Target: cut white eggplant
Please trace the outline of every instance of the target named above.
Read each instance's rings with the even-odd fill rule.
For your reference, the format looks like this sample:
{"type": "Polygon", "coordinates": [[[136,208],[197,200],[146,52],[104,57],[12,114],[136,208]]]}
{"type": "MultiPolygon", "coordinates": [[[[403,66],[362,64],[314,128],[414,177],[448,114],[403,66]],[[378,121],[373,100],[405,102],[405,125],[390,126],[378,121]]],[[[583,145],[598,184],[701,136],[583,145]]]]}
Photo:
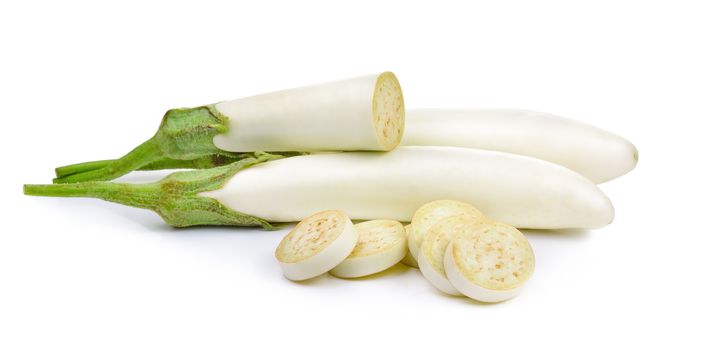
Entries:
{"type": "Polygon", "coordinates": [[[369,151],[389,151],[400,143],[404,130],[405,111],[403,97],[399,82],[392,72],[372,75],[276,92],[191,108],[178,108],[167,111],[155,135],[119,159],[80,163],[56,168],[56,183],[73,183],[112,180],[137,169],[211,168],[240,159],[246,155],[229,152],[259,152],[263,151],[300,152],[344,151],[362,150],[369,151]]]}
{"type": "Polygon", "coordinates": [[[276,250],[275,255],[281,266],[284,275],[289,279],[295,281],[309,279],[324,274],[339,264],[353,251],[358,239],[358,234],[352,222],[343,212],[336,210],[329,210],[314,214],[304,219],[296,225],[294,229],[283,238],[276,250]]]}
{"type": "Polygon", "coordinates": [[[479,218],[464,214],[443,219],[432,226],[425,237],[418,253],[418,262],[420,270],[424,277],[433,285],[441,291],[448,294],[457,296],[462,295],[450,282],[446,275],[444,265],[444,260],[446,249],[449,243],[456,234],[473,226],[484,221],[483,218],[479,218]]]}
{"type": "Polygon", "coordinates": [[[636,166],[638,159],[638,152],[633,144],[620,136],[581,122],[541,112],[512,109],[419,109],[407,111],[405,132],[401,145],[416,146],[454,146],[499,151],[529,156],[560,164],[581,174],[596,183],[605,182],[625,174],[636,166]]]}
{"type": "Polygon", "coordinates": [[[522,233],[514,227],[501,223],[492,222],[471,226],[464,226],[452,239],[446,250],[444,258],[444,266],[447,277],[451,284],[464,295],[473,299],[484,302],[498,302],[507,300],[517,295],[531,276],[534,270],[535,262],[533,251],[528,241],[522,233]]]}
{"type": "Polygon", "coordinates": [[[598,228],[609,224],[614,218],[613,206],[604,193],[593,183],[579,174],[564,167],[538,159],[506,153],[455,147],[398,147],[390,152],[350,152],[304,155],[266,162],[238,172],[217,190],[205,191],[199,194],[216,200],[232,210],[250,215],[272,222],[291,222],[301,220],[310,213],[337,207],[355,220],[371,220],[382,217],[407,223],[419,207],[434,200],[449,199],[470,202],[488,217],[522,228],[550,229],[565,228],[598,228]]]}
{"type": "Polygon", "coordinates": [[[226,133],[216,135],[213,139],[214,145],[223,150],[235,152],[272,151],[391,150],[400,143],[404,130],[405,108],[400,84],[393,73],[387,72],[350,79],[292,89],[223,102],[214,105],[217,111],[228,118],[228,129],[226,133]]]}
{"type": "Polygon", "coordinates": [[[356,224],[355,228],[360,236],[354,249],[347,258],[329,272],[334,276],[344,278],[353,278],[367,276],[387,269],[398,263],[403,258],[407,251],[406,236],[404,228],[402,224],[393,220],[373,220],[356,224]]]}
{"type": "Polygon", "coordinates": [[[484,219],[483,214],[478,209],[471,205],[463,202],[452,200],[437,200],[425,204],[418,209],[414,214],[412,220],[412,226],[413,230],[411,234],[412,238],[409,241],[409,249],[414,258],[419,259],[418,252],[429,229],[438,222],[446,218],[462,214],[470,217],[478,222],[484,219]]]}
{"type": "MultiPolygon", "coordinates": [[[[408,266],[418,268],[418,264],[416,260],[410,252],[410,249],[408,249],[404,257],[401,261],[404,264],[408,266]]],[[[412,226],[413,225],[409,224],[404,227],[409,248],[410,246],[410,241],[408,241],[410,238],[410,234],[412,231],[412,226]]]]}

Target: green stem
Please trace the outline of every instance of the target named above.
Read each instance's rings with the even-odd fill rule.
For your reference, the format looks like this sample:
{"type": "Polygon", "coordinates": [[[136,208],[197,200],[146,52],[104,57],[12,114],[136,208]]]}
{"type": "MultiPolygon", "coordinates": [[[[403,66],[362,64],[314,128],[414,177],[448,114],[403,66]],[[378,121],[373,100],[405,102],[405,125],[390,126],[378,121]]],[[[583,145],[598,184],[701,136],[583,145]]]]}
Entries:
{"type": "Polygon", "coordinates": [[[55,173],[57,178],[66,177],[74,174],[81,173],[102,168],[113,162],[117,160],[100,160],[98,161],[86,162],[69,165],[55,168],[55,173]]]}
{"type": "Polygon", "coordinates": [[[71,175],[54,179],[54,183],[69,183],[89,181],[101,181],[114,179],[119,177],[152,162],[163,158],[159,145],[155,138],[151,138],[118,160],[110,162],[104,167],[89,171],[76,173],[71,175]]]}
{"type": "Polygon", "coordinates": [[[259,163],[280,158],[283,156],[262,153],[255,153],[252,157],[246,158],[228,165],[209,169],[177,172],[171,174],[157,182],[146,184],[134,184],[94,181],[45,185],[24,185],[25,195],[61,197],[85,197],[96,198],[129,206],[152,210],[158,214],[169,224],[176,227],[204,225],[258,226],[268,229],[274,229],[273,225],[265,220],[255,216],[235,211],[212,198],[199,195],[200,193],[221,188],[230,178],[243,169],[259,163]]]}
{"type": "MultiPolygon", "coordinates": [[[[253,156],[253,153],[233,153],[209,155],[194,159],[186,160],[166,158],[160,158],[135,170],[152,170],[175,169],[206,169],[226,165],[245,158],[253,156]]],[[[58,177],[54,180],[55,184],[63,181],[69,176],[92,171],[109,166],[113,166],[119,160],[100,160],[98,161],[74,164],[60,167],[54,169],[58,177]]],[[[308,154],[303,152],[274,152],[270,153],[287,157],[308,154]]]]}
{"type": "Polygon", "coordinates": [[[129,206],[147,209],[154,209],[157,202],[158,190],[157,183],[145,184],[132,184],[105,182],[84,182],[80,183],[61,184],[43,185],[24,185],[24,194],[34,196],[63,197],[83,197],[96,198],[129,206]]]}
{"type": "MultiPolygon", "coordinates": [[[[187,160],[164,158],[158,159],[138,168],[137,170],[151,170],[174,169],[206,169],[229,164],[235,161],[251,156],[251,153],[233,153],[226,155],[210,155],[199,158],[187,160]]],[[[55,171],[57,177],[54,182],[72,175],[96,170],[110,166],[114,166],[115,163],[121,160],[102,160],[73,164],[56,168],[55,171]]]]}

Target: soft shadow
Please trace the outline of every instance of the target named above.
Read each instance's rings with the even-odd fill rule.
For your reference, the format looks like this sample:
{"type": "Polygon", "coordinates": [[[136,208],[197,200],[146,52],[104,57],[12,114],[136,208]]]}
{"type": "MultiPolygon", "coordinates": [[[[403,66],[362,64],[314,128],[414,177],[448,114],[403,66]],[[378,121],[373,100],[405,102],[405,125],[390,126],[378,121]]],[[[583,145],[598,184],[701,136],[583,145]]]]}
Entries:
{"type": "Polygon", "coordinates": [[[234,234],[244,234],[251,235],[253,230],[257,230],[257,235],[276,235],[280,234],[282,230],[286,230],[286,227],[276,230],[266,230],[257,226],[246,227],[234,226],[203,225],[198,226],[182,227],[178,228],[170,226],[163,222],[163,226],[167,227],[168,231],[177,235],[203,235],[204,233],[213,234],[225,234],[229,235],[234,234]]]}
{"type": "Polygon", "coordinates": [[[204,235],[205,233],[212,234],[234,234],[251,233],[253,229],[258,231],[259,234],[268,234],[280,232],[283,230],[290,230],[291,225],[287,224],[277,225],[277,229],[269,231],[257,226],[247,227],[231,226],[206,225],[176,228],[169,225],[157,214],[151,210],[129,207],[117,204],[106,202],[90,205],[93,207],[98,206],[103,207],[111,212],[121,216],[123,220],[129,221],[137,224],[145,228],[148,233],[165,233],[182,236],[199,234],[204,235]]]}
{"type": "Polygon", "coordinates": [[[147,234],[154,234],[169,233],[175,230],[174,228],[163,221],[159,215],[152,211],[145,209],[129,207],[118,204],[110,203],[104,204],[111,213],[114,213],[121,217],[120,220],[128,221],[137,224],[145,229],[147,234]]]}
{"type": "Polygon", "coordinates": [[[289,282],[293,282],[294,284],[307,287],[308,286],[318,285],[331,278],[327,273],[322,274],[322,275],[309,279],[297,281],[288,280],[283,274],[281,274],[281,278],[286,281],[289,282]]]}
{"type": "Polygon", "coordinates": [[[480,307],[498,307],[504,304],[511,303],[515,298],[510,299],[505,301],[493,303],[478,301],[465,296],[455,296],[444,293],[436,288],[433,288],[434,294],[447,300],[463,305],[470,305],[480,307]]]}
{"type": "Polygon", "coordinates": [[[591,230],[583,229],[555,229],[551,230],[541,229],[521,229],[520,231],[529,237],[548,238],[553,238],[567,240],[585,240],[589,238],[591,230]]]}
{"type": "Polygon", "coordinates": [[[337,277],[326,273],[310,279],[301,281],[291,281],[299,285],[305,286],[318,285],[327,281],[332,281],[333,280],[354,282],[375,280],[381,278],[397,277],[412,272],[413,268],[400,263],[397,264],[383,271],[371,275],[354,278],[347,278],[337,277]]]}
{"type": "Polygon", "coordinates": [[[61,212],[64,217],[70,220],[82,221],[98,219],[102,221],[109,222],[117,221],[121,220],[130,223],[135,223],[142,227],[147,229],[148,234],[171,231],[171,227],[164,223],[162,219],[155,213],[151,211],[143,209],[130,207],[114,203],[91,198],[42,198],[37,200],[36,205],[49,206],[55,211],[61,212]],[[117,218],[112,218],[109,216],[117,216],[117,218]]]}
{"type": "Polygon", "coordinates": [[[380,278],[401,276],[410,272],[410,269],[414,269],[399,262],[395,265],[385,270],[369,275],[360,277],[352,278],[347,278],[335,277],[343,280],[350,281],[363,281],[374,280],[380,278]]]}

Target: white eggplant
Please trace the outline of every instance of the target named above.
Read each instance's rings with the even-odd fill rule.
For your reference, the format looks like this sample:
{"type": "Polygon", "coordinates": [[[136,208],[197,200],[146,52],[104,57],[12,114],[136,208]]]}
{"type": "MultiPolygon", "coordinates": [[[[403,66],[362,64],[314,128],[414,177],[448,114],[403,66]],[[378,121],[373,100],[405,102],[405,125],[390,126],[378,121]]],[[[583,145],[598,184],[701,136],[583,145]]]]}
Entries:
{"type": "Polygon", "coordinates": [[[500,151],[534,157],[562,165],[579,173],[596,183],[602,183],[623,175],[635,167],[638,159],[638,153],[633,144],[621,137],[606,131],[581,122],[545,113],[513,109],[419,109],[407,111],[405,132],[401,145],[453,146],[500,151]]]}
{"type": "Polygon", "coordinates": [[[138,169],[209,168],[233,162],[252,155],[247,152],[280,152],[349,151],[359,150],[388,151],[398,146],[403,134],[405,113],[402,91],[394,73],[386,72],[351,79],[292,89],[191,108],[180,108],[167,111],[155,135],[119,159],[85,162],[56,168],[55,183],[73,183],[111,180],[138,169]]]}
{"type": "Polygon", "coordinates": [[[610,201],[598,187],[581,175],[564,167],[538,159],[505,153],[454,147],[400,147],[392,152],[355,152],[303,155],[258,164],[236,173],[220,188],[202,192],[198,196],[212,198],[235,212],[243,213],[271,222],[288,222],[299,221],[313,212],[334,208],[344,211],[351,219],[367,220],[384,218],[409,222],[416,209],[428,202],[441,199],[452,199],[471,203],[488,217],[522,228],[554,229],[563,228],[599,228],[613,221],[614,212],[610,201]]]}
{"type": "Polygon", "coordinates": [[[466,214],[445,218],[440,221],[435,223],[429,230],[420,247],[417,258],[420,270],[424,277],[433,285],[441,291],[447,294],[457,296],[462,294],[450,283],[445,272],[444,265],[445,252],[449,243],[456,233],[464,227],[477,224],[477,218],[466,214]]]}
{"type": "Polygon", "coordinates": [[[299,222],[294,229],[283,238],[276,250],[275,256],[279,263],[286,278],[296,281],[312,278],[322,274],[332,269],[343,261],[353,250],[358,240],[358,232],[348,217],[340,211],[334,210],[326,210],[312,215],[299,222]]]}
{"type": "Polygon", "coordinates": [[[399,145],[404,129],[404,105],[401,88],[393,72],[385,73],[292,89],[223,102],[213,105],[217,111],[228,118],[228,131],[213,137],[214,145],[223,150],[234,152],[273,151],[390,150],[399,145]]]}
{"type": "Polygon", "coordinates": [[[502,223],[493,222],[474,225],[457,225],[453,236],[445,251],[443,260],[445,273],[451,285],[464,295],[476,300],[486,302],[498,302],[507,300],[517,295],[531,276],[535,266],[535,257],[531,246],[523,234],[513,227],[502,223]]]}
{"type": "Polygon", "coordinates": [[[354,225],[359,237],[356,245],[350,254],[338,265],[328,272],[332,275],[341,278],[356,278],[371,275],[385,270],[397,264],[405,255],[407,251],[406,236],[404,228],[402,224],[393,220],[371,220],[354,225]]]}
{"type": "Polygon", "coordinates": [[[412,220],[412,235],[409,241],[409,250],[414,257],[418,260],[418,252],[428,231],[437,223],[449,217],[460,215],[466,215],[478,222],[485,220],[484,216],[480,211],[470,204],[458,201],[450,200],[437,200],[425,204],[415,211],[412,220]]]}

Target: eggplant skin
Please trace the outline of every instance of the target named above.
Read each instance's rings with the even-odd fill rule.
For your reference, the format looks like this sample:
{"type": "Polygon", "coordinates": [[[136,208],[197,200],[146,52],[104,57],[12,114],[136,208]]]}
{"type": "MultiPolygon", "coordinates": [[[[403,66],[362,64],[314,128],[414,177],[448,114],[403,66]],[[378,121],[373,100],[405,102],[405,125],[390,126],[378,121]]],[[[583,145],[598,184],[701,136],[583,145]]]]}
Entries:
{"type": "Polygon", "coordinates": [[[389,152],[361,152],[327,153],[298,156],[266,162],[241,171],[234,176],[221,188],[201,194],[215,199],[234,210],[256,216],[271,222],[288,222],[299,221],[312,213],[330,209],[343,210],[352,220],[371,220],[381,218],[406,222],[410,221],[416,209],[429,202],[442,199],[452,199],[472,204],[489,218],[520,228],[549,229],[574,228],[599,228],[610,223],[614,216],[613,206],[605,194],[587,178],[565,167],[535,158],[499,152],[453,147],[408,146],[389,152]]]}

